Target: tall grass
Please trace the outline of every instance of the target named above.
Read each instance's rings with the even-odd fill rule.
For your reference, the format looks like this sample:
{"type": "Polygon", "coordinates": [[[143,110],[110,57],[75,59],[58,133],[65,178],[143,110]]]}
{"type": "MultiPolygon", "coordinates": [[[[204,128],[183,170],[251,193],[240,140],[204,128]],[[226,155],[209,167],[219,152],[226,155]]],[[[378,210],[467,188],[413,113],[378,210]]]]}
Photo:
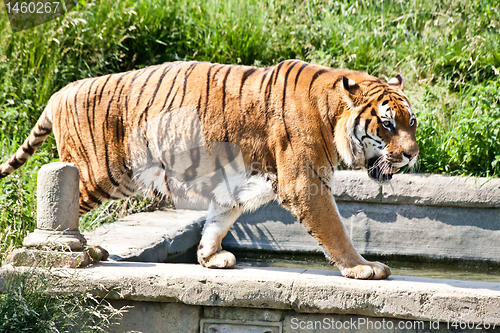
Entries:
{"type": "Polygon", "coordinates": [[[47,333],[64,332],[78,333],[97,332],[107,332],[110,327],[119,320],[126,309],[115,309],[103,299],[97,299],[87,292],[79,293],[74,292],[75,288],[63,285],[54,277],[40,270],[28,270],[23,272],[13,271],[1,277],[5,279],[0,289],[0,333],[25,332],[47,333]],[[53,290],[67,291],[57,293],[53,290]]]}
{"type": "MultiPolygon", "coordinates": [[[[500,176],[499,117],[500,13],[495,0],[434,0],[405,1],[354,0],[344,1],[322,0],[192,0],[89,1],[81,0],[71,12],[51,22],[26,31],[11,33],[6,15],[0,15],[0,160],[5,161],[26,137],[52,94],[68,83],[77,79],[138,68],[173,60],[196,60],[238,64],[273,65],[284,59],[296,58],[328,66],[364,70],[383,78],[389,78],[399,72],[405,76],[407,93],[418,115],[418,138],[421,150],[419,171],[496,177],[500,176]]],[[[41,165],[57,159],[55,143],[52,136],[29,163],[7,179],[0,182],[0,252],[10,245],[18,246],[23,236],[35,226],[36,174],[41,165]]],[[[94,226],[108,212],[120,212],[119,206],[104,206],[90,216],[84,217],[81,225],[94,226]]]]}

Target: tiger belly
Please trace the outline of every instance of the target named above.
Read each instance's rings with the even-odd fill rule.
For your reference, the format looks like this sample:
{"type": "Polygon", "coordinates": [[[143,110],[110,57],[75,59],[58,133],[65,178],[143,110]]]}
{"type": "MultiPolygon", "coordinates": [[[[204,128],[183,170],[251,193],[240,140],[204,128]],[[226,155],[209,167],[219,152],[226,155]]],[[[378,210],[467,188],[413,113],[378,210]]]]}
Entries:
{"type": "Polygon", "coordinates": [[[227,142],[206,142],[197,110],[194,106],[187,106],[161,114],[153,118],[132,132],[129,138],[131,165],[133,175],[132,179],[143,192],[163,196],[171,196],[174,200],[181,199],[197,202],[209,202],[213,200],[223,207],[232,207],[241,206],[246,211],[251,211],[272,200],[278,198],[275,189],[276,175],[260,174],[250,175],[245,165],[240,147],[235,144],[227,142]]]}

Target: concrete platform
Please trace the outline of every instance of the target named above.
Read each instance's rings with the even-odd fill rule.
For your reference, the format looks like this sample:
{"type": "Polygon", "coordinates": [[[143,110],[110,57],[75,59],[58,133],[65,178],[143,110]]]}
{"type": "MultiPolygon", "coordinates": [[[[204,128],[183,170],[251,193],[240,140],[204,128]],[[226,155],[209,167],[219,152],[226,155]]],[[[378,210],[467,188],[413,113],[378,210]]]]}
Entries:
{"type": "Polygon", "coordinates": [[[195,250],[201,238],[202,227],[205,220],[206,212],[202,211],[181,209],[170,209],[146,213],[140,213],[125,217],[113,223],[102,226],[93,231],[83,233],[88,243],[92,245],[100,245],[110,253],[109,259],[117,261],[162,262],[177,262],[191,255],[195,255],[195,250]]]}
{"type": "MultiPolygon", "coordinates": [[[[430,258],[451,258],[455,259],[500,261],[500,179],[473,178],[432,175],[395,175],[390,185],[381,185],[370,180],[365,171],[340,171],[335,173],[332,190],[341,216],[356,249],[362,254],[419,256],[430,258]]],[[[316,242],[295,219],[291,214],[275,203],[271,203],[251,214],[245,214],[239,218],[223,241],[223,247],[238,250],[257,250],[305,252],[322,252],[316,242]]]]}
{"type": "MultiPolygon", "coordinates": [[[[433,175],[395,175],[390,185],[380,185],[370,180],[364,171],[340,171],[335,173],[335,182],[332,188],[341,215],[355,247],[362,254],[418,256],[432,258],[446,258],[500,262],[500,183],[500,179],[453,177],[433,175]]],[[[153,262],[177,262],[182,259],[179,255],[190,251],[189,255],[193,260],[194,250],[198,243],[206,211],[197,209],[180,209],[136,214],[84,234],[90,244],[100,245],[109,251],[113,260],[153,262]]],[[[253,250],[304,252],[322,252],[317,243],[291,214],[275,203],[271,203],[250,214],[244,214],[237,220],[223,241],[223,247],[240,251],[253,250]]],[[[188,207],[185,202],[181,207],[188,207]]]]}
{"type": "MultiPolygon", "coordinates": [[[[202,319],[211,318],[220,319],[206,322],[201,325],[235,325],[245,323],[258,327],[258,322],[279,322],[283,332],[322,332],[314,330],[296,330],[292,329],[302,322],[328,319],[338,321],[354,320],[358,322],[361,318],[379,323],[390,321],[395,325],[400,321],[410,323],[422,322],[427,332],[448,332],[445,326],[455,322],[473,325],[487,325],[497,331],[500,326],[500,284],[494,283],[441,280],[401,276],[397,276],[381,281],[363,281],[344,278],[337,272],[293,269],[236,267],[228,270],[212,270],[190,264],[161,264],[147,263],[106,262],[87,268],[77,270],[65,269],[52,269],[51,273],[60,277],[60,281],[71,286],[71,290],[87,290],[111,300],[116,306],[131,305],[138,308],[126,315],[125,322],[117,332],[126,332],[134,322],[134,330],[142,332],[162,332],[171,318],[160,311],[174,311],[176,322],[184,322],[183,327],[167,332],[197,332],[202,319]],[[143,322],[149,315],[154,320],[143,322]],[[434,324],[439,330],[430,330],[434,324]],[[133,320],[138,315],[141,321],[133,320]],[[144,322],[143,327],[136,326],[144,322]]],[[[11,267],[5,266],[0,272],[0,281],[11,267]]],[[[365,332],[388,332],[389,330],[366,329],[365,332]]],[[[425,330],[408,329],[395,331],[420,332],[425,330]]],[[[229,332],[251,332],[242,330],[229,332]]]]}

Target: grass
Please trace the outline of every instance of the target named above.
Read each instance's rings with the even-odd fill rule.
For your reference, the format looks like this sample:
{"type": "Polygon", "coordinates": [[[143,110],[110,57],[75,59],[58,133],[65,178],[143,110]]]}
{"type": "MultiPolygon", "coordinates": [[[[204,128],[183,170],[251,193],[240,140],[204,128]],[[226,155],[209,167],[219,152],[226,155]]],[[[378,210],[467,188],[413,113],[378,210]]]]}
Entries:
{"type": "Polygon", "coordinates": [[[74,293],[73,285],[68,292],[56,292],[52,290],[67,290],[68,286],[63,286],[55,277],[40,270],[28,270],[23,272],[15,271],[7,273],[5,284],[0,290],[0,333],[21,332],[52,333],[70,332],[74,333],[107,332],[110,326],[120,319],[125,309],[116,310],[103,299],[97,299],[87,292],[81,293],[74,293]]]}
{"type": "MultiPolygon", "coordinates": [[[[26,137],[52,94],[68,83],[77,79],[138,68],[173,60],[195,60],[237,64],[273,65],[284,59],[295,58],[328,66],[363,70],[387,80],[400,71],[406,79],[406,91],[418,115],[418,139],[421,151],[419,172],[494,177],[500,177],[500,97],[500,13],[495,0],[445,0],[393,1],[359,0],[341,1],[323,0],[223,0],[189,1],[185,0],[91,1],[81,0],[75,8],[64,16],[44,25],[17,33],[11,33],[6,14],[0,14],[0,159],[4,162],[26,137]]],[[[55,143],[52,136],[29,163],[7,179],[0,181],[0,253],[10,246],[19,246],[23,237],[35,226],[36,174],[41,166],[58,158],[55,143]]],[[[123,203],[106,204],[82,219],[82,226],[91,228],[120,214],[123,210],[123,203]]]]}

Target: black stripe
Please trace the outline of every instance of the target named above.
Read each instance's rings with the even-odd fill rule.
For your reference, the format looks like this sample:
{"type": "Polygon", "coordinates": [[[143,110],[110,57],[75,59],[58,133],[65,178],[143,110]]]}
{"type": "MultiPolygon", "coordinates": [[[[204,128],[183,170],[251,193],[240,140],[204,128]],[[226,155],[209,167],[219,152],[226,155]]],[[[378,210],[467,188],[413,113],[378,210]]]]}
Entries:
{"type": "Polygon", "coordinates": [[[294,90],[296,89],[299,77],[304,68],[309,65],[308,63],[304,63],[299,69],[296,76],[294,84],[294,90]]]}
{"type": "Polygon", "coordinates": [[[378,97],[377,101],[381,101],[388,93],[387,91],[383,91],[381,95],[378,97]]]}
{"type": "Polygon", "coordinates": [[[365,124],[365,133],[368,133],[368,127],[371,122],[371,119],[366,119],[365,124]]]}
{"type": "Polygon", "coordinates": [[[14,156],[8,161],[8,164],[15,169],[17,169],[23,165],[23,163],[14,156]]]}
{"type": "Polygon", "coordinates": [[[361,142],[360,138],[357,135],[356,130],[359,125],[361,116],[367,109],[365,107],[358,115],[355,119],[354,121],[354,125],[353,127],[354,131],[354,135],[357,140],[361,142]]]}
{"type": "Polygon", "coordinates": [[[368,134],[368,127],[371,122],[372,119],[367,119],[365,122],[365,134],[361,139],[362,142],[365,138],[368,138],[378,143],[379,144],[383,143],[382,142],[373,138],[373,137],[368,134]]]}
{"type": "Polygon", "coordinates": [[[215,77],[222,68],[227,67],[224,65],[220,65],[220,67],[214,72],[213,77],[214,79],[215,77]]]}
{"type": "MultiPolygon", "coordinates": [[[[103,202],[103,201],[101,198],[97,197],[91,192],[89,190],[86,183],[82,181],[82,182],[79,183],[82,184],[85,191],[85,192],[89,198],[89,201],[94,203],[99,204],[103,202]]],[[[97,192],[101,193],[100,191],[102,191],[104,197],[106,197],[107,193],[101,189],[97,192]]],[[[90,209],[91,210],[94,208],[85,202],[84,202],[90,209]]],[[[81,205],[80,208],[82,208],[81,205]]]]}
{"type": "Polygon", "coordinates": [[[128,93],[125,99],[125,109],[127,117],[128,117],[129,103],[132,93],[135,81],[146,69],[141,69],[136,72],[130,84],[129,88],[128,93]]]}
{"type": "Polygon", "coordinates": [[[314,168],[314,167],[313,165],[312,169],[315,174],[320,180],[323,185],[331,192],[331,189],[329,185],[327,184],[326,183],[319,175],[314,168]]]}
{"type": "Polygon", "coordinates": [[[233,67],[231,65],[228,70],[226,72],[223,80],[222,89],[222,95],[223,93],[222,100],[222,111],[223,123],[226,130],[225,132],[224,141],[228,143],[228,132],[227,123],[225,117],[226,97],[226,87],[227,79],[233,67]]]}
{"type": "Polygon", "coordinates": [[[84,213],[91,211],[93,209],[90,205],[83,201],[82,201],[80,205],[79,211],[80,209],[80,215],[82,215],[82,211],[84,213]],[[83,205],[85,206],[82,206],[83,205]]]}
{"type": "Polygon", "coordinates": [[[34,154],[35,150],[32,146],[29,145],[29,143],[28,143],[28,147],[25,147],[24,144],[21,148],[23,152],[31,156],[32,155],[34,154]]]}
{"type": "Polygon", "coordinates": [[[162,106],[161,110],[165,110],[164,109],[172,91],[178,76],[180,72],[183,68],[181,67],[177,72],[172,82],[168,93],[165,99],[163,106],[162,106]]]}
{"type": "MultiPolygon", "coordinates": [[[[294,62],[288,69],[285,75],[285,77],[283,87],[282,107],[282,111],[284,110],[285,104],[286,95],[286,91],[288,80],[289,75],[291,71],[298,62],[294,62]]],[[[283,114],[282,114],[283,116],[285,115],[283,114]]]]}
{"type": "Polygon", "coordinates": [[[273,78],[275,74],[275,73],[274,69],[271,73],[271,76],[268,81],[266,85],[265,92],[265,110],[266,122],[267,122],[269,115],[269,101],[271,96],[272,90],[272,86],[273,78]]]}
{"type": "MultiPolygon", "coordinates": [[[[90,118],[89,110],[90,108],[90,96],[93,84],[99,79],[96,78],[94,79],[93,79],[88,89],[87,100],[87,104],[85,108],[86,108],[87,112],[87,121],[89,129],[89,133],[90,137],[93,137],[93,130],[90,118]]],[[[95,142],[93,139],[93,145],[94,151],[96,151],[95,142]]],[[[94,104],[93,108],[95,108],[95,93],[94,96],[94,104]]],[[[94,115],[94,112],[92,112],[92,115],[94,115]]]]}
{"type": "Polygon", "coordinates": [[[211,80],[210,76],[212,68],[217,65],[211,65],[208,70],[207,73],[206,91],[205,104],[204,115],[206,114],[208,107],[210,91],[210,84],[211,80]]]}
{"type": "Polygon", "coordinates": [[[383,90],[383,88],[381,87],[377,87],[373,88],[375,90],[373,90],[368,94],[367,95],[368,99],[369,98],[379,93],[381,93],[379,92],[383,90]],[[377,89],[378,88],[380,89],[377,89]]]}
{"type": "Polygon", "coordinates": [[[225,106],[226,102],[226,87],[227,79],[232,69],[232,66],[230,66],[226,73],[225,73],[222,85],[222,114],[224,115],[225,106]]]}
{"type": "MultiPolygon", "coordinates": [[[[124,89],[126,85],[124,82],[121,88],[120,87],[120,92],[118,94],[118,98],[117,102],[120,103],[120,99],[122,98],[123,91],[123,87],[124,89]]],[[[124,76],[128,74],[127,72],[126,74],[121,77],[120,79],[124,76]]],[[[118,88],[118,85],[115,86],[118,88]]]]}
{"type": "Polygon", "coordinates": [[[259,92],[261,92],[263,84],[266,78],[269,73],[269,71],[266,71],[263,75],[261,81],[259,89],[259,92]]]}
{"type": "MultiPolygon", "coordinates": [[[[118,97],[117,102],[119,103],[121,99],[124,87],[126,86],[126,83],[124,83],[120,89],[119,94],[118,92],[118,97]]],[[[117,85],[116,86],[118,89],[118,83],[121,82],[122,79],[126,76],[130,74],[132,72],[127,72],[123,74],[118,81],[117,85]]]]}
{"type": "Polygon", "coordinates": [[[160,66],[157,66],[155,69],[150,72],[143,84],[140,91],[139,95],[137,99],[136,106],[137,107],[140,101],[144,90],[147,85],[148,82],[151,77],[157,70],[161,68],[160,66]]]}
{"type": "Polygon", "coordinates": [[[298,63],[294,62],[288,69],[285,75],[284,83],[283,86],[283,90],[282,95],[283,93],[282,102],[282,119],[287,137],[288,142],[290,143],[290,147],[291,147],[293,151],[293,148],[290,137],[287,127],[285,119],[285,108],[286,92],[287,84],[289,75],[294,66],[298,63]]]}
{"type": "MultiPolygon", "coordinates": [[[[110,181],[113,186],[118,187],[119,185],[119,184],[115,179],[112,173],[110,168],[109,153],[108,148],[108,144],[104,144],[105,152],[106,172],[107,170],[108,177],[110,181]]],[[[105,131],[104,126],[106,125],[103,125],[103,131],[105,131]]],[[[105,139],[104,137],[104,142],[106,142],[105,139]]]]}
{"type": "Polygon", "coordinates": [[[371,136],[367,134],[363,136],[362,135],[361,141],[362,141],[366,138],[368,138],[374,141],[379,144],[382,144],[382,142],[376,139],[375,139],[371,136]]]}
{"type": "MultiPolygon", "coordinates": [[[[163,80],[167,73],[171,70],[172,66],[170,65],[164,68],[162,73],[159,79],[152,96],[148,104],[143,112],[145,119],[147,119],[147,114],[149,109],[152,105],[153,104],[155,99],[163,80]]],[[[140,116],[143,117],[143,115],[140,116]]]]}
{"type": "Polygon", "coordinates": [[[33,135],[36,139],[37,138],[49,135],[50,134],[52,130],[50,129],[46,131],[42,131],[33,133],[33,135]]]}
{"type": "Polygon", "coordinates": [[[272,84],[276,85],[277,80],[279,73],[280,70],[283,65],[284,65],[285,61],[281,61],[283,62],[279,63],[276,69],[274,79],[274,83],[272,84]]]}
{"type": "Polygon", "coordinates": [[[183,93],[179,107],[183,107],[182,106],[184,100],[187,87],[187,82],[190,75],[194,69],[194,67],[198,65],[198,63],[192,63],[186,71],[183,85],[183,93]]]}
{"type": "Polygon", "coordinates": [[[330,126],[332,135],[334,134],[334,127],[332,123],[331,124],[331,120],[329,114],[330,109],[329,102],[329,98],[327,93],[326,97],[327,113],[327,119],[330,126]]]}
{"type": "Polygon", "coordinates": [[[74,101],[73,99],[74,107],[74,108],[76,116],[78,116],[78,111],[77,100],[78,94],[80,90],[84,84],[82,84],[84,83],[80,84],[77,90],[74,95],[74,101]]]}
{"type": "MultiPolygon", "coordinates": [[[[123,140],[124,135],[123,124],[123,117],[120,113],[119,119],[115,127],[116,127],[116,131],[115,136],[116,134],[117,142],[121,143],[123,140]]],[[[122,163],[124,167],[125,167],[125,163],[122,163]]]]}
{"type": "Polygon", "coordinates": [[[166,112],[170,112],[174,101],[175,101],[177,94],[179,90],[179,88],[177,88],[175,93],[174,94],[174,95],[171,100],[166,110],[168,111],[166,112]]]}
{"type": "Polygon", "coordinates": [[[252,68],[248,69],[243,73],[242,78],[240,84],[240,88],[239,93],[240,97],[242,94],[242,90],[245,83],[245,82],[249,76],[253,74],[257,69],[258,68],[252,68]]]}
{"type": "Polygon", "coordinates": [[[110,79],[112,75],[113,74],[109,74],[106,80],[101,88],[101,92],[99,94],[99,99],[98,103],[100,103],[102,97],[102,93],[103,93],[105,87],[110,79]]]}
{"type": "Polygon", "coordinates": [[[316,72],[313,76],[309,86],[309,90],[308,91],[309,97],[311,92],[312,86],[316,79],[323,74],[327,73],[329,71],[325,69],[320,69],[322,70],[316,71],[316,72]]]}
{"type": "Polygon", "coordinates": [[[329,163],[332,170],[333,172],[334,168],[334,165],[333,165],[330,153],[327,148],[326,143],[325,137],[324,136],[323,131],[320,131],[322,137],[323,143],[322,145],[325,153],[325,155],[329,163]]]}
{"type": "Polygon", "coordinates": [[[38,131],[43,132],[41,131],[46,132],[50,133],[52,130],[52,128],[45,127],[41,125],[38,122],[37,125],[38,131]]]}
{"type": "MultiPolygon", "coordinates": [[[[108,146],[106,138],[107,131],[109,128],[109,122],[112,120],[109,115],[110,115],[110,109],[114,96],[116,92],[116,89],[115,89],[112,96],[109,101],[108,106],[106,110],[106,117],[104,122],[103,123],[103,139],[105,151],[105,155],[106,167],[109,179],[114,186],[118,188],[119,184],[115,179],[111,172],[109,161],[109,157],[108,146]]],[[[121,127],[119,123],[114,124],[115,128],[121,127]]]]}

